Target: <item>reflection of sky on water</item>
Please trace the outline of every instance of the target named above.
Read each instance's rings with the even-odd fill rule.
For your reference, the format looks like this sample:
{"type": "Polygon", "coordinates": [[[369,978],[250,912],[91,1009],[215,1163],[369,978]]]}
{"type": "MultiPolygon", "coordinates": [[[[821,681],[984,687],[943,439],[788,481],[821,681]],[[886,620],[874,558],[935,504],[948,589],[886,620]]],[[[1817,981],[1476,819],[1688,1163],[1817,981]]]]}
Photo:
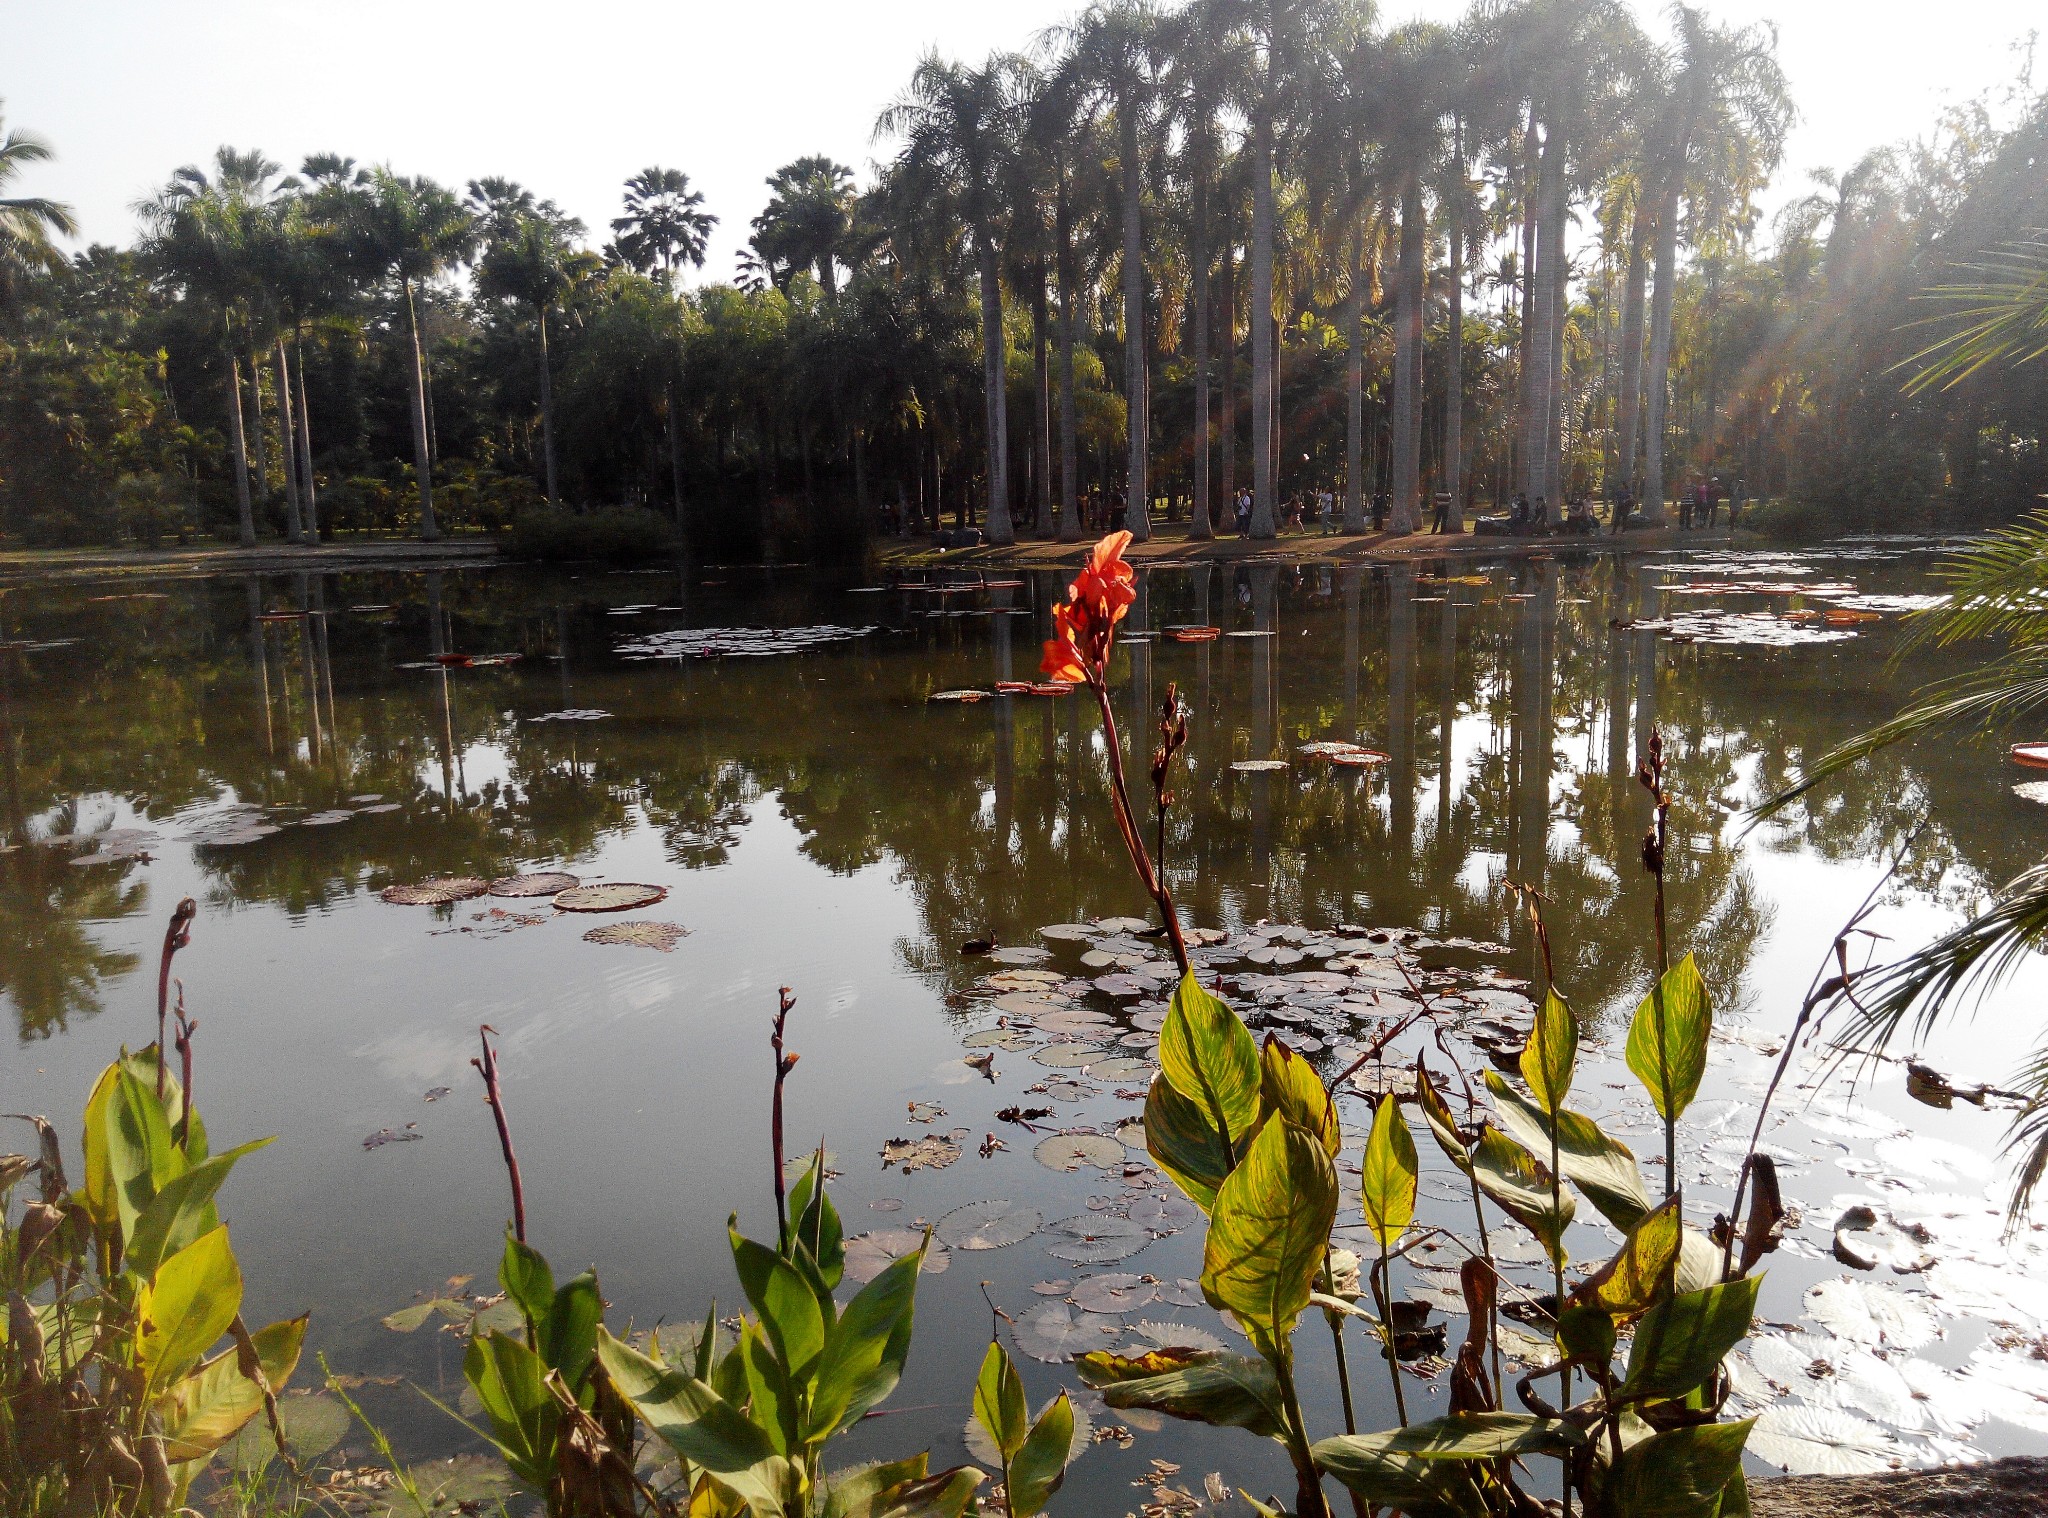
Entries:
{"type": "MultiPolygon", "coordinates": [[[[864,595],[790,579],[699,592],[692,614],[607,619],[604,604],[646,600],[639,578],[540,580],[505,573],[315,583],[327,606],[394,602],[397,612],[249,637],[249,585],[204,581],[144,607],[87,608],[62,591],[18,596],[9,614],[46,637],[114,618],[107,636],[15,671],[9,699],[9,835],[113,826],[157,829],[151,862],[74,869],[60,856],[0,855],[0,989],[35,1056],[0,1063],[0,1106],[69,1115],[113,1047],[152,1036],[151,983],[164,910],[186,893],[203,909],[180,971],[200,1020],[201,1100],[218,1135],[282,1134],[230,1188],[239,1249],[264,1310],[310,1306],[336,1362],[428,1373],[430,1346],[384,1335],[374,1320],[417,1288],[487,1264],[505,1210],[493,1139],[470,1084],[477,1022],[497,1026],[540,1242],[570,1264],[601,1262],[608,1296],[643,1322],[734,1295],[720,1227],[732,1205],[758,1230],[765,1200],[766,1017],[779,984],[798,988],[792,1145],[829,1137],[850,1229],[900,1225],[993,1194],[1068,1216],[1103,1182],[1048,1175],[1029,1161],[1032,1137],[992,1119],[1034,1075],[1027,1057],[1002,1054],[996,1085],[963,1066],[945,998],[980,972],[953,952],[969,936],[1033,943],[1037,925],[1141,910],[1109,827],[1094,711],[1081,697],[927,707],[921,695],[1031,669],[1056,574],[1009,593],[1031,616],[922,618],[915,599],[864,595]],[[565,917],[496,934],[489,898],[437,910],[385,906],[374,893],[394,881],[529,868],[667,885],[669,899],[634,915],[690,928],[671,954],[582,943],[597,918],[565,917]],[[605,649],[661,625],[811,625],[876,618],[890,632],[783,658],[620,664],[605,649]],[[929,1098],[969,1133],[960,1165],[904,1180],[873,1156],[929,1098]],[[284,830],[253,845],[195,849],[175,836],[233,801],[263,805],[284,830]],[[469,671],[395,670],[428,652],[430,596],[458,648],[523,649],[522,665],[469,671]],[[314,829],[293,820],[370,793],[401,807],[314,829]],[[364,1154],[362,1136],[412,1121],[424,1138],[364,1154]],[[569,705],[613,713],[590,724],[521,721],[569,705]],[[1013,1152],[980,1161],[973,1144],[999,1129],[1013,1152]]],[[[1643,991],[1650,904],[1635,855],[1647,808],[1630,775],[1638,734],[1663,723],[1675,757],[1674,943],[1699,948],[1725,1016],[1780,1029],[1900,823],[1929,808],[1935,823],[1874,926],[1910,945],[2035,856],[2040,812],[2012,795],[1997,747],[1954,742],[1890,756],[1804,814],[1745,835],[1744,805],[1890,705],[1929,670],[1887,671],[1888,625],[1841,646],[1767,651],[1689,649],[1608,627],[1609,617],[1658,612],[1657,575],[1563,562],[1496,572],[1486,587],[1428,585],[1381,571],[1175,571],[1147,583],[1146,621],[1278,629],[1281,637],[1128,648],[1116,670],[1136,777],[1167,680],[1191,703],[1196,761],[1170,834],[1176,886],[1195,920],[1356,921],[1510,939],[1526,974],[1530,948],[1499,890],[1507,879],[1545,887],[1566,981],[1592,1021],[1613,1028],[1643,991]],[[1333,737],[1388,750],[1382,771],[1233,775],[1226,764],[1333,737]]],[[[925,1420],[942,1441],[965,1410],[963,1357],[986,1326],[975,1280],[1020,1303],[1054,1264],[1024,1246],[966,1260],[927,1287],[919,1323],[935,1344],[897,1400],[948,1409],[925,1420]]],[[[2001,1079],[2032,1038],[2043,979],[2032,965],[2023,986],[1921,1052],[1963,1081],[2001,1079]]],[[[1917,1108],[1888,1068],[1869,1095],[1877,1110],[1976,1156],[1995,1147],[1998,1116],[1917,1108]]],[[[1986,1182],[1897,1142],[1838,1156],[1975,1192],[1986,1182]]],[[[1831,1160],[1787,1180],[1820,1213],[1869,1179],[1831,1160]]],[[[1877,592],[1922,584],[1912,563],[1892,559],[1840,569],[1877,592]]],[[[1180,1234],[1128,1267],[1191,1275],[1199,1240],[1180,1234]]],[[[1200,1437],[1173,1433],[1119,1458],[1210,1458],[1200,1437]]],[[[1738,1108],[1702,1108],[1700,1148],[1747,1133],[1738,1108]]],[[[1705,1100],[1753,1102],[1727,1050],[1705,1100]]],[[[1118,1464],[1077,1491],[1125,1503],[1118,1464]]],[[[1786,1258],[1774,1289],[1794,1292],[1821,1267],[1786,1258]]],[[[1059,1113],[1062,1124],[1128,1115],[1107,1101],[1059,1113]]],[[[1233,1444],[1248,1481],[1264,1455],[1233,1444]]]]}

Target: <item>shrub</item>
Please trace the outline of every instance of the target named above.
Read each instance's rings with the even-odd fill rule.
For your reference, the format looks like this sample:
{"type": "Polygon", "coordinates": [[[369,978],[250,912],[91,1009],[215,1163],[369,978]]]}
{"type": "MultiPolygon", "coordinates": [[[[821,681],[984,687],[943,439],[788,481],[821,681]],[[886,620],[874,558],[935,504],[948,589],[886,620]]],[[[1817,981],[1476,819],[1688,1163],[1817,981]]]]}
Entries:
{"type": "Polygon", "coordinates": [[[658,513],[638,507],[610,507],[579,515],[547,508],[523,511],[498,538],[503,552],[512,558],[551,561],[595,559],[611,562],[634,562],[668,557],[677,546],[673,523],[658,513]]]}

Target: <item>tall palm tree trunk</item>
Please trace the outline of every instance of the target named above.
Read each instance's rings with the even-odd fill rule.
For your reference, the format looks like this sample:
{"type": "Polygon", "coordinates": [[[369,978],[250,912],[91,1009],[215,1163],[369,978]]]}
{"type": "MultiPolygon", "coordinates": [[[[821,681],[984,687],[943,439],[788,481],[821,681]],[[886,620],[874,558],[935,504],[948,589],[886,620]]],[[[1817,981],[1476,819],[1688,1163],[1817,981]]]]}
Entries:
{"type": "Polygon", "coordinates": [[[1528,496],[1532,509],[1538,496],[1547,498],[1548,433],[1551,408],[1552,294],[1555,282],[1550,278],[1547,210],[1550,202],[1552,182],[1561,167],[1559,156],[1560,136],[1554,128],[1548,132],[1537,167],[1525,242],[1533,254],[1524,276],[1525,319],[1523,332],[1524,404],[1519,450],[1519,489],[1528,496]]]}
{"type": "Polygon", "coordinates": [[[1049,540],[1054,534],[1053,496],[1050,455],[1050,406],[1047,272],[1042,257],[1032,266],[1032,333],[1034,360],[1033,427],[1033,474],[1036,502],[1035,536],[1049,540]]]}
{"type": "Polygon", "coordinates": [[[295,370],[298,423],[296,431],[299,450],[303,490],[303,524],[309,541],[317,541],[320,533],[317,505],[317,487],[313,470],[309,413],[305,376],[305,357],[303,335],[295,342],[296,358],[295,370]]]}
{"type": "Polygon", "coordinates": [[[1623,483],[1633,491],[1642,481],[1638,471],[1642,368],[1648,252],[1647,241],[1652,217],[1639,195],[1632,223],[1620,335],[1621,363],[1618,428],[1619,453],[1616,467],[1623,483]]]}
{"type": "Polygon", "coordinates": [[[253,547],[256,541],[250,485],[241,390],[241,366],[239,356],[233,345],[231,323],[224,352],[229,362],[228,381],[230,432],[238,517],[238,541],[243,548],[253,547]]]}
{"type": "Polygon", "coordinates": [[[1551,197],[1545,208],[1543,230],[1542,275],[1546,288],[1546,332],[1550,347],[1545,359],[1547,408],[1544,433],[1545,493],[1548,508],[1562,518],[1564,504],[1562,459],[1564,413],[1567,396],[1564,368],[1564,332],[1568,310],[1568,267],[1564,253],[1565,228],[1568,215],[1568,194],[1563,162],[1563,134],[1559,132],[1559,166],[1550,186],[1551,197]]]}
{"type": "Polygon", "coordinates": [[[547,323],[548,307],[543,303],[536,306],[538,343],[539,378],[546,496],[550,506],[558,505],[557,471],[554,438],[552,385],[547,323]]]}
{"type": "Polygon", "coordinates": [[[1135,103],[1125,98],[1117,103],[1121,132],[1122,179],[1122,282],[1124,302],[1128,458],[1126,524],[1136,542],[1149,540],[1148,427],[1149,414],[1144,311],[1144,277],[1141,216],[1142,173],[1138,158],[1138,136],[1135,103]]]}
{"type": "Polygon", "coordinates": [[[1078,491],[1077,427],[1074,364],[1075,313],[1073,300],[1075,277],[1067,187],[1062,167],[1056,210],[1059,271],[1059,359],[1061,486],[1059,540],[1074,543],[1082,538],[1078,491]]]}
{"type": "Polygon", "coordinates": [[[680,430],[680,416],[673,380],[665,383],[665,401],[671,480],[673,516],[679,532],[684,526],[684,500],[680,430]]]}
{"type": "Polygon", "coordinates": [[[1397,276],[1395,381],[1393,403],[1390,529],[1397,533],[1412,533],[1419,527],[1420,457],[1420,392],[1418,365],[1422,336],[1423,307],[1424,216],[1420,180],[1411,174],[1402,188],[1399,271],[1397,276]]]}
{"type": "Polygon", "coordinates": [[[1191,314],[1193,323],[1195,414],[1192,442],[1192,502],[1189,533],[1190,539],[1208,539],[1213,536],[1210,467],[1213,440],[1210,413],[1210,357],[1209,353],[1210,297],[1209,268],[1211,256],[1208,222],[1208,168],[1205,161],[1197,170],[1193,192],[1193,225],[1191,314]]]}
{"type": "Polygon", "coordinates": [[[287,538],[294,544],[304,543],[298,481],[298,454],[293,423],[292,389],[284,341],[281,334],[274,343],[273,368],[278,407],[286,507],[287,538]]]}
{"type": "Polygon", "coordinates": [[[249,432],[253,474],[252,496],[254,505],[267,517],[270,501],[268,481],[268,453],[263,400],[261,388],[262,364],[260,354],[253,341],[253,333],[244,331],[250,342],[248,357],[252,422],[249,432]]]}
{"type": "Polygon", "coordinates": [[[1275,336],[1272,318],[1274,245],[1273,128],[1268,109],[1262,104],[1254,123],[1252,263],[1248,318],[1252,344],[1252,432],[1254,499],[1250,537],[1267,541],[1276,537],[1273,458],[1275,355],[1275,336]]]}
{"type": "Polygon", "coordinates": [[[1535,407],[1536,365],[1532,362],[1534,319],[1533,303],[1540,160],[1535,103],[1530,103],[1523,131],[1523,161],[1520,182],[1522,205],[1519,279],[1515,282],[1518,307],[1517,388],[1513,453],[1513,469],[1517,490],[1527,487],[1529,467],[1527,448],[1535,407]]]}
{"type": "Polygon", "coordinates": [[[979,254],[987,445],[988,494],[985,523],[989,543],[1003,547],[1015,542],[1009,503],[1007,479],[1008,441],[1007,437],[1004,350],[1000,288],[995,245],[987,226],[976,229],[979,254]]]}
{"type": "Polygon", "coordinates": [[[407,278],[402,281],[408,320],[412,401],[412,425],[414,436],[416,473],[421,513],[420,536],[425,541],[437,541],[441,535],[434,511],[432,493],[432,470],[429,449],[424,365],[417,312],[411,280],[407,278]]]}
{"type": "MultiPolygon", "coordinates": [[[[1445,419],[1442,472],[1448,503],[1443,526],[1447,534],[1462,535],[1465,529],[1464,521],[1462,344],[1463,296],[1463,230],[1454,209],[1448,238],[1449,274],[1445,391],[1445,419]]],[[[1462,134],[1461,126],[1457,161],[1463,173],[1462,134]]]]}
{"type": "Polygon", "coordinates": [[[1236,348],[1235,248],[1226,241],[1221,260],[1221,294],[1220,309],[1222,320],[1220,395],[1223,421],[1220,430],[1220,497],[1226,518],[1234,523],[1237,482],[1235,470],[1237,425],[1236,348]]]}
{"type": "Polygon", "coordinates": [[[1362,215],[1353,228],[1349,296],[1346,309],[1347,375],[1346,474],[1343,531],[1353,536],[1366,531],[1363,483],[1364,416],[1363,412],[1365,267],[1363,252],[1364,231],[1362,215]]]}
{"type": "Polygon", "coordinates": [[[1675,283],[1678,193],[1675,184],[1662,198],[1656,231],[1654,283],[1647,388],[1644,495],[1642,504],[1646,522],[1660,523],[1664,520],[1665,489],[1664,464],[1669,368],[1675,283]]]}

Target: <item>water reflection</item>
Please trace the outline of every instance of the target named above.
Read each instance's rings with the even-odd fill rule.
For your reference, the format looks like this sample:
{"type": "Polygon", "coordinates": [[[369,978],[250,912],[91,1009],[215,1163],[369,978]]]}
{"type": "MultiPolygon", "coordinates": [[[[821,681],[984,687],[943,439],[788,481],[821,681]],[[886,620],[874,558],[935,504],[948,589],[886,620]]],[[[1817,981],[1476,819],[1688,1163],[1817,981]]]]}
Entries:
{"type": "MultiPolygon", "coordinates": [[[[0,744],[6,779],[5,992],[23,1037],[90,1015],[133,957],[97,947],[92,923],[142,911],[148,899],[135,866],[77,866],[29,837],[70,830],[65,809],[96,797],[170,833],[228,801],[255,805],[283,831],[249,844],[193,847],[211,903],[273,904],[295,918],[394,880],[576,861],[644,829],[681,868],[720,868],[765,803],[797,827],[806,858],[835,874],[893,860],[921,924],[909,957],[948,978],[929,948],[989,930],[1023,942],[1039,922],[1143,907],[1122,873],[1102,797],[1104,738],[1084,697],[926,708],[919,696],[935,686],[1030,678],[1061,574],[1038,574],[931,617],[922,597],[865,596],[813,582],[690,588],[692,611],[648,607],[669,583],[635,575],[571,580],[503,572],[257,577],[167,587],[160,599],[101,602],[73,589],[16,596],[13,615],[36,638],[80,637],[71,649],[0,655],[0,744]],[[653,625],[841,622],[874,619],[883,631],[801,657],[620,663],[610,646],[653,625]],[[433,661],[450,650],[520,652],[515,665],[455,670],[433,661]],[[371,804],[397,808],[309,826],[305,816],[371,804]],[[603,722],[529,720],[575,706],[610,712],[603,722]]],[[[1722,984],[1736,984],[1770,915],[1754,876],[1776,849],[1865,858],[1908,812],[1932,810],[1909,879],[1950,892],[2016,870],[2024,853],[1953,751],[1897,753],[1744,850],[1730,811],[1890,704],[1883,632],[1845,645],[1773,652],[1676,647],[1614,625],[1660,612],[1664,571],[1600,561],[1521,562],[1476,585],[1446,584],[1411,567],[1202,565],[1141,576],[1132,628],[1215,621],[1237,636],[1212,644],[1130,641],[1115,672],[1129,765],[1141,777],[1166,680],[1178,682],[1193,713],[1194,741],[1169,844],[1177,887],[1195,916],[1417,923],[1448,934],[1513,932],[1502,881],[1544,890],[1567,975],[1619,1005],[1643,982],[1647,900],[1636,853],[1648,807],[1630,776],[1648,729],[1661,723],[1674,751],[1673,911],[1722,984]],[[1233,772],[1233,759],[1289,759],[1302,741],[1358,740],[1390,754],[1383,771],[1233,772]]]]}

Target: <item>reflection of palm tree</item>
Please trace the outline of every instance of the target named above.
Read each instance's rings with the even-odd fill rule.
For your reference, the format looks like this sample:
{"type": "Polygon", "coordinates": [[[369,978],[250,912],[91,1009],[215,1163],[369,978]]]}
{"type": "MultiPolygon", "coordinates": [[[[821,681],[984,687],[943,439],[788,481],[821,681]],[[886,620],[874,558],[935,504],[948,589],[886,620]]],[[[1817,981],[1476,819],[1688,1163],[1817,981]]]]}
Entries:
{"type": "Polygon", "coordinates": [[[94,1017],[103,1010],[101,987],[133,970],[139,961],[134,954],[104,948],[86,931],[86,922],[129,916],[141,909],[147,894],[143,884],[126,881],[127,865],[73,868],[62,849],[28,845],[0,858],[0,990],[13,1004],[19,1037],[24,1041],[66,1031],[72,1018],[94,1017]]]}

